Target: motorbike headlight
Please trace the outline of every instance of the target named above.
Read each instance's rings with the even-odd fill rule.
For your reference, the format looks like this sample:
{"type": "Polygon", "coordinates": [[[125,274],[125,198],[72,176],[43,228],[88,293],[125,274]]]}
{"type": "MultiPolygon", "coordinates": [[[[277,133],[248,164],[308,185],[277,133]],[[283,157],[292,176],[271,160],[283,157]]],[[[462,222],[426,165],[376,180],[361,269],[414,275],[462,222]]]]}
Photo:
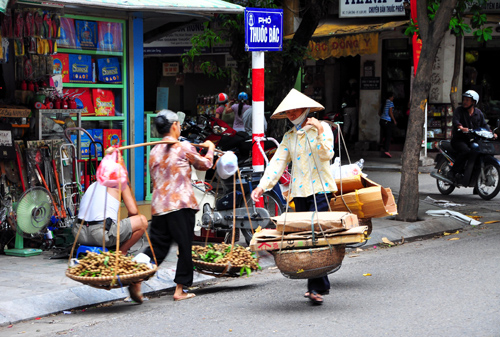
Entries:
{"type": "Polygon", "coordinates": [[[213,128],[213,132],[217,135],[222,135],[227,129],[227,128],[216,125],[213,128]]]}

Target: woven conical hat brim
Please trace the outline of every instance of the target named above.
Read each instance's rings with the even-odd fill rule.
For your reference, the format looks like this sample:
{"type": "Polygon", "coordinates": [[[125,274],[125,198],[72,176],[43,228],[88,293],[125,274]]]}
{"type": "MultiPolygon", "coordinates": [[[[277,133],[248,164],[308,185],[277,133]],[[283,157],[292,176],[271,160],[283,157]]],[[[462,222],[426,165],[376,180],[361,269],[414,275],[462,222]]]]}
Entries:
{"type": "Polygon", "coordinates": [[[309,108],[310,112],[314,112],[324,110],[324,106],[295,89],[292,89],[289,93],[283,100],[277,108],[271,117],[271,119],[282,119],[287,118],[285,113],[286,111],[301,108],[309,108]]]}

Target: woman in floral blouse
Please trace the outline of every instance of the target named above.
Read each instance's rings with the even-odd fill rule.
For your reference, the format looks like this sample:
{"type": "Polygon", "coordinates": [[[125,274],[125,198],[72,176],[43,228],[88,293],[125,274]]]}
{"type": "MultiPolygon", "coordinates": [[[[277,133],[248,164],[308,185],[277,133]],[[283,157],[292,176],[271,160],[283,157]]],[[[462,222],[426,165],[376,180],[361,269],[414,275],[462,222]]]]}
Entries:
{"type": "MultiPolygon", "coordinates": [[[[178,243],[179,255],[174,281],[177,285],[173,297],[175,301],[195,297],[193,293],[183,293],[183,286],[190,287],[193,281],[193,266],[191,253],[193,235],[195,223],[195,214],[199,209],[191,183],[191,165],[198,170],[206,171],[212,167],[213,157],[215,145],[209,141],[202,143],[209,149],[205,156],[200,155],[189,142],[176,142],[180,135],[181,129],[177,114],[169,110],[161,110],[155,119],[155,124],[159,133],[163,136],[163,140],[170,140],[177,143],[171,144],[160,144],[155,146],[150,153],[149,163],[151,178],[153,182],[152,207],[152,219],[150,235],[153,248],[159,265],[168,254],[172,241],[178,243]]],[[[149,247],[144,253],[152,257],[151,249],[149,247]]]]}
{"type": "MultiPolygon", "coordinates": [[[[271,189],[278,181],[288,164],[292,161],[292,181],[291,192],[295,206],[295,210],[299,212],[314,211],[329,211],[329,202],[333,193],[337,191],[336,183],[330,169],[330,160],[334,157],[333,140],[333,133],[329,125],[314,118],[306,118],[310,112],[320,111],[325,108],[321,105],[293,88],[272,115],[271,119],[281,119],[288,118],[295,126],[285,134],[281,143],[265,171],[258,186],[252,193],[252,198],[256,203],[265,191],[271,189]],[[311,128],[302,129],[307,125],[313,126],[311,128]]],[[[328,294],[330,287],[328,276],[308,280],[308,290],[305,295],[315,304],[323,304],[323,294],[328,294]]]]}

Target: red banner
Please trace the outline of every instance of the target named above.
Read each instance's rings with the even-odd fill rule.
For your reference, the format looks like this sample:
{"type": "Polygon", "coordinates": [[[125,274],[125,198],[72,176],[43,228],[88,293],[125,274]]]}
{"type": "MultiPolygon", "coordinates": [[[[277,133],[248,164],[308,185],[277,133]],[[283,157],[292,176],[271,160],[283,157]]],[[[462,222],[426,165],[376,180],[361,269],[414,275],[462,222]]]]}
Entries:
{"type": "MultiPolygon", "coordinates": [[[[416,75],[418,63],[419,61],[422,47],[422,43],[421,39],[418,39],[416,34],[414,34],[412,40],[413,52],[414,72],[414,76],[416,75]]],[[[417,0],[410,0],[411,12],[411,17],[416,24],[417,21],[417,0]]]]}

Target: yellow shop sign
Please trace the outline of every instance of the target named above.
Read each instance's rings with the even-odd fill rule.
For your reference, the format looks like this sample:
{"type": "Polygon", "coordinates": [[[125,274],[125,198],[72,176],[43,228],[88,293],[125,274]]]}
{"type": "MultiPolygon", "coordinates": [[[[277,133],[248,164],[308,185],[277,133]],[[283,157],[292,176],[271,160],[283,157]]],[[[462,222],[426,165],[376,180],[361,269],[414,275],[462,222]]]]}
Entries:
{"type": "Polygon", "coordinates": [[[317,59],[325,59],[331,57],[336,58],[346,56],[351,56],[367,54],[374,54],[378,52],[378,41],[379,33],[367,33],[363,34],[348,35],[326,39],[317,42],[313,41],[310,41],[308,46],[311,58],[317,59]]]}

